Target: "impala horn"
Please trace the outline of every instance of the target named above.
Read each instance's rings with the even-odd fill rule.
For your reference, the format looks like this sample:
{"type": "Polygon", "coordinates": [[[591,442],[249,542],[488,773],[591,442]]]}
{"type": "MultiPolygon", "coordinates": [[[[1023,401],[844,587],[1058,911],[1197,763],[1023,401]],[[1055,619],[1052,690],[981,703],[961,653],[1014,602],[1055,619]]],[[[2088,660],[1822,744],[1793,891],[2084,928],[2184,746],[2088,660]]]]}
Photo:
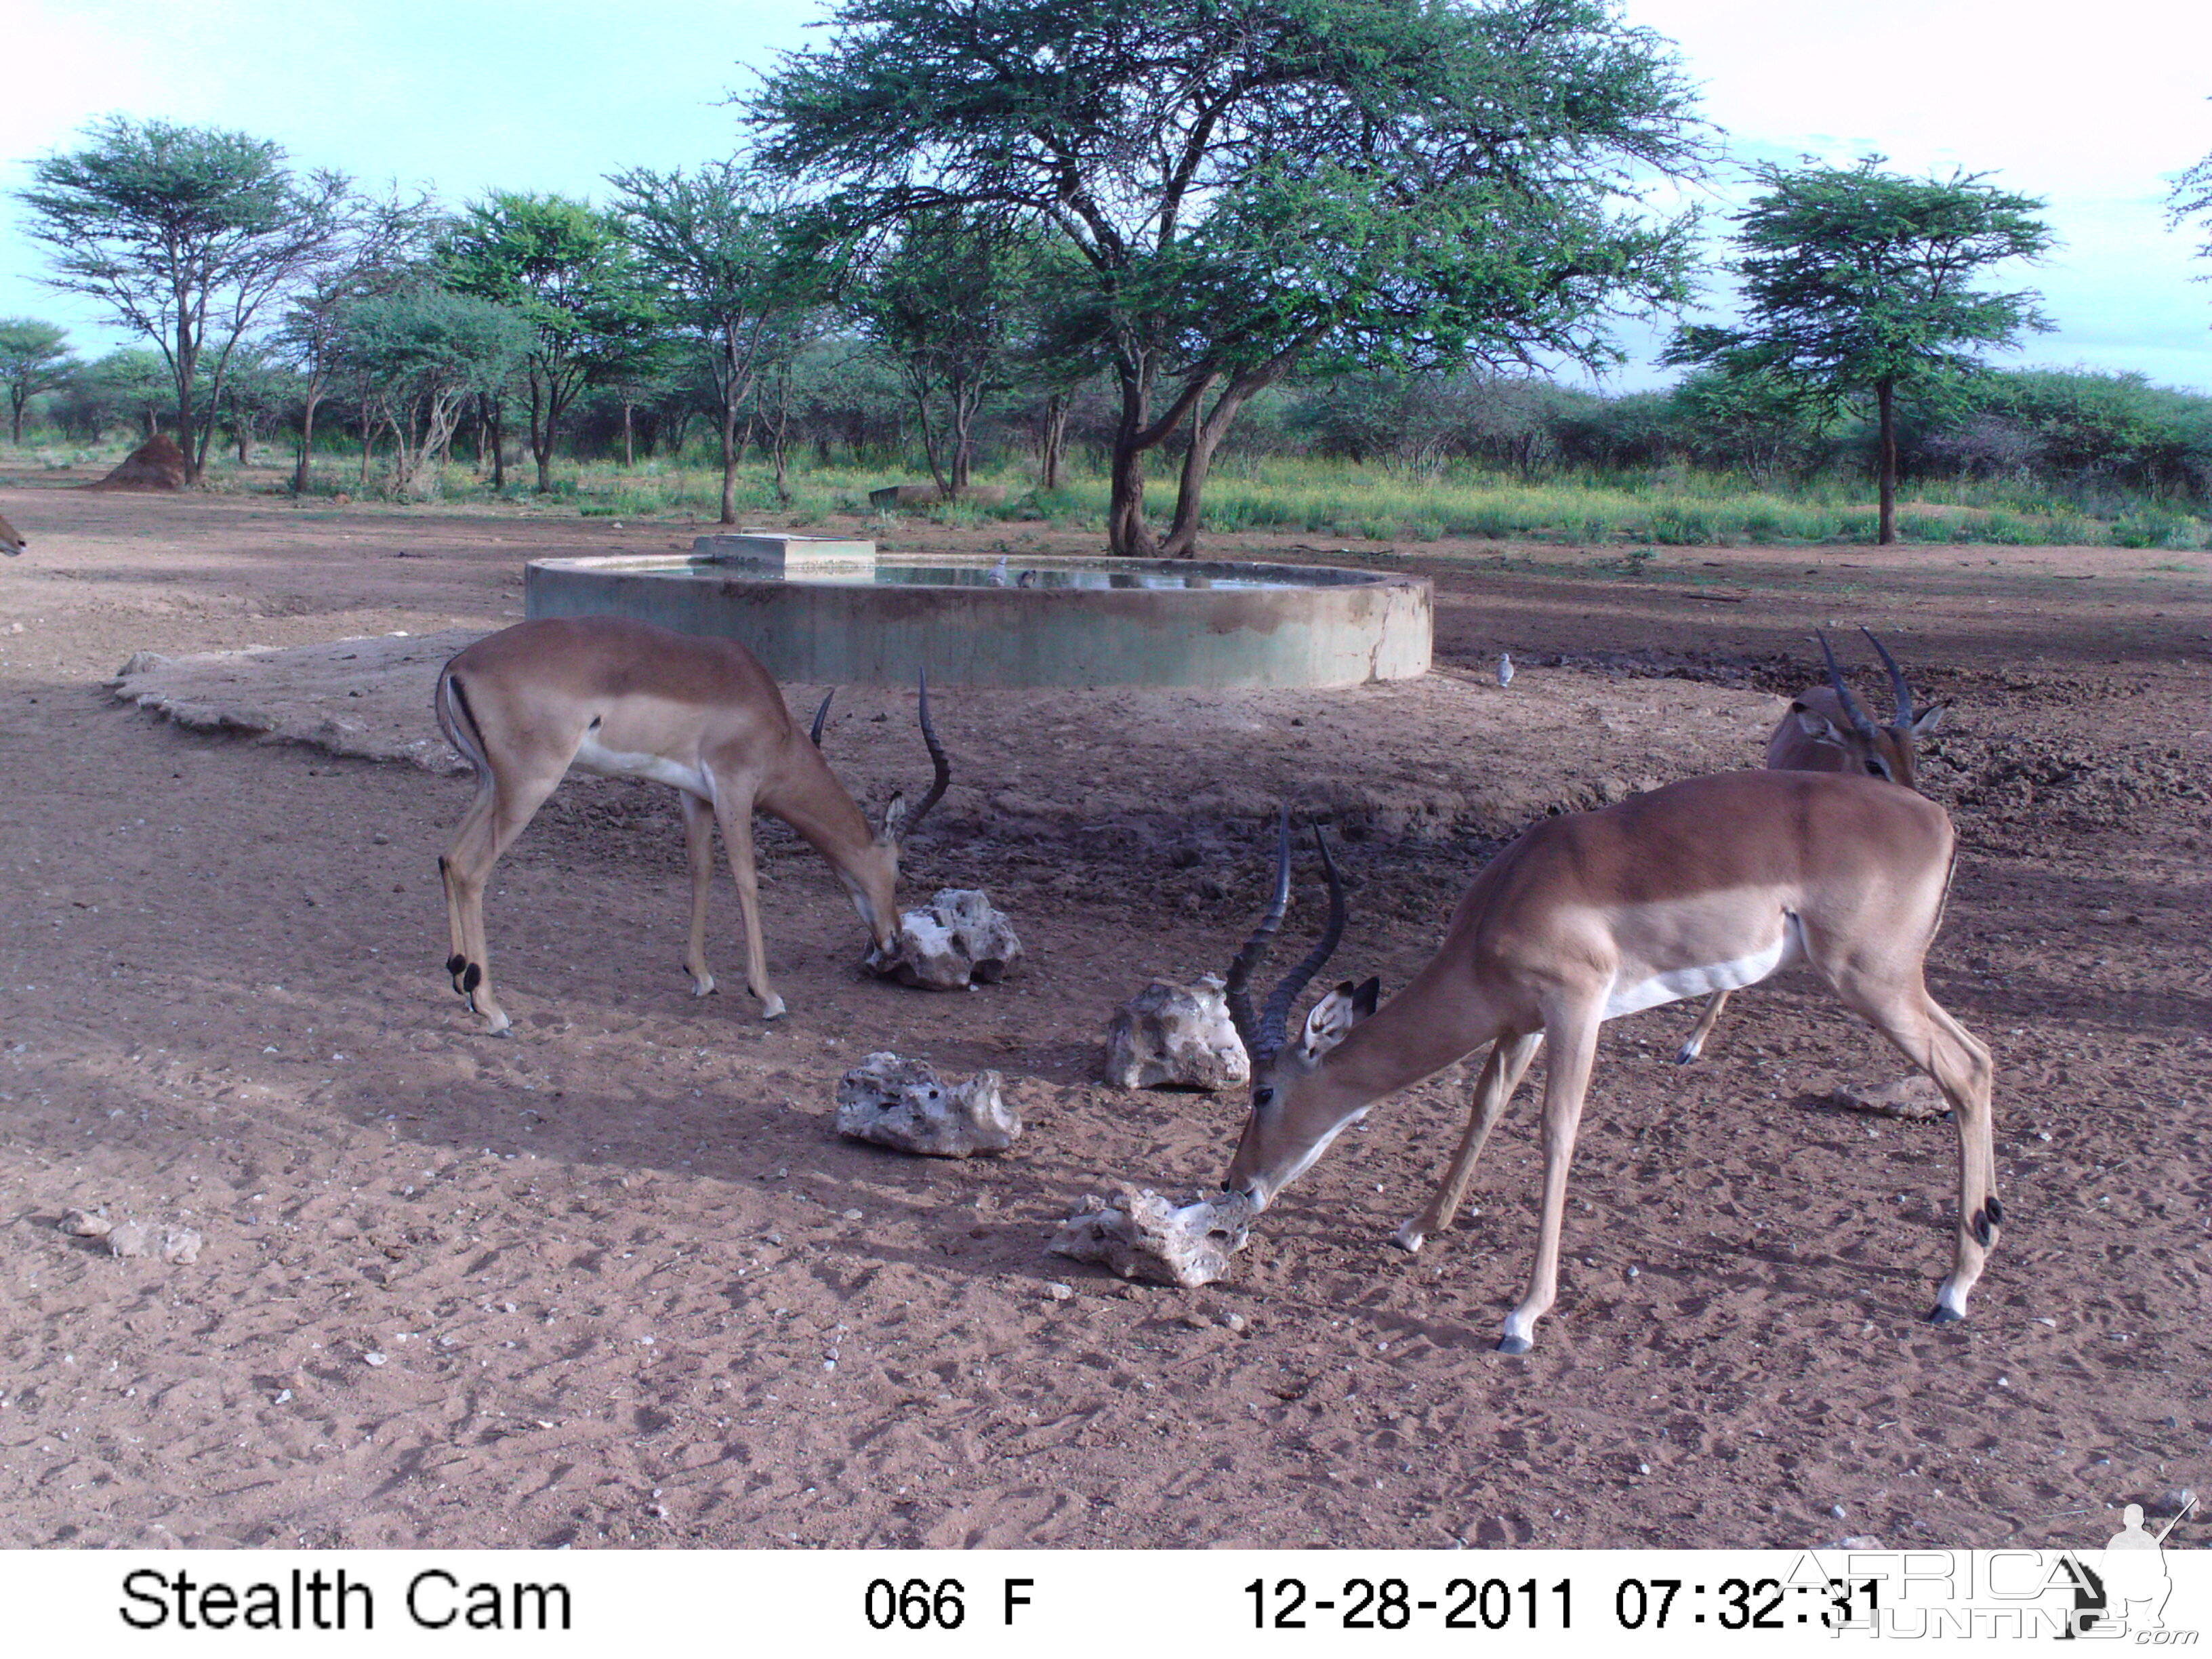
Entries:
{"type": "Polygon", "coordinates": [[[900,831],[900,839],[909,836],[947,790],[951,775],[948,757],[936,734],[930,717],[926,670],[920,672],[919,718],[921,731],[934,768],[933,784],[917,808],[907,818],[900,831]]]}
{"type": "Polygon", "coordinates": [[[1263,959],[1286,911],[1290,879],[1290,836],[1287,805],[1281,809],[1275,887],[1270,903],[1256,928],[1234,957],[1224,979],[1224,994],[1234,1027],[1249,1057],[1260,1058],[1260,1024],[1254,1012],[1249,991],[1249,976],[1263,959]]]}
{"type": "Polygon", "coordinates": [[[1330,896],[1330,909],[1322,938],[1312,951],[1279,983],[1262,1010],[1261,1025],[1261,1042],[1269,1054],[1279,1051],[1285,1042],[1289,1011],[1293,1002],[1336,949],[1345,927],[1346,909],[1341,878],[1327,847],[1319,824],[1310,825],[1324,868],[1330,896]]]}
{"type": "Polygon", "coordinates": [[[832,687],[825,695],[814,716],[811,731],[811,738],[816,748],[820,749],[824,721],[835,695],[836,687],[832,687]]]}
{"type": "Polygon", "coordinates": [[[1856,702],[1843,679],[1838,665],[1823,631],[1816,630],[1816,635],[1824,653],[1830,678],[1845,714],[1860,734],[1871,740],[1878,735],[1879,729],[1856,702]]]}
{"type": "Polygon", "coordinates": [[[1250,976],[1265,957],[1286,912],[1290,883],[1290,825],[1287,806],[1280,814],[1275,884],[1269,905],[1252,935],[1234,958],[1224,981],[1224,996],[1234,1026],[1255,1062],[1277,1053],[1284,1044],[1290,1006],[1336,948],[1346,924],[1346,908],[1342,883],[1318,825],[1312,828],[1329,887],[1331,910],[1321,939],[1312,951],[1282,979],[1255,1018],[1249,991],[1250,976]]]}
{"type": "Polygon", "coordinates": [[[1877,636],[1862,625],[1861,632],[1866,635],[1883,662],[1891,678],[1896,708],[1894,724],[1900,729],[1911,726],[1915,720],[1913,699],[1904,672],[1877,636]]]}

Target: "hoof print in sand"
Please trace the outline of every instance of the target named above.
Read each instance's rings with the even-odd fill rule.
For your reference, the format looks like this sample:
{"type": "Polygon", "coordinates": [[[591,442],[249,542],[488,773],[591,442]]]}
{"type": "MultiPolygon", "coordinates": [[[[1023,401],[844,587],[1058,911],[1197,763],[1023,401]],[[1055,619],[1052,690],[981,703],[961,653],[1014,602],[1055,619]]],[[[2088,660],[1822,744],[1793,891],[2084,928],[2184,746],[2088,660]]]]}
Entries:
{"type": "Polygon", "coordinates": [[[843,1135],[918,1154],[956,1158],[1007,1149],[1022,1131],[1018,1113],[1000,1097],[999,1073],[988,1070],[963,1083],[940,1079],[927,1062],[904,1060],[891,1053],[877,1053],[841,1079],[836,1088],[836,1128],[843,1135]]]}
{"type": "Polygon", "coordinates": [[[1245,1245],[1253,1213],[1249,1201],[1240,1194],[1224,1194],[1176,1207],[1156,1193],[1121,1185],[1111,1198],[1090,1197],[1082,1209],[1062,1223],[1048,1247],[1052,1253],[1078,1260],[1100,1262],[1121,1276],[1195,1289],[1223,1276],[1234,1253],[1245,1245]]]}
{"type": "Polygon", "coordinates": [[[1004,980],[1018,970],[1024,951],[1007,920],[981,890],[946,889],[935,893],[927,908],[903,912],[894,946],[890,952],[872,952],[866,965],[877,974],[916,988],[951,991],[1004,980]]]}
{"type": "Polygon", "coordinates": [[[1158,979],[1114,1012],[1106,1038],[1105,1079],[1110,1084],[1127,1089],[1176,1085],[1213,1092],[1249,1081],[1249,1060],[1226,1007],[1222,978],[1208,974],[1192,985],[1158,979]]]}

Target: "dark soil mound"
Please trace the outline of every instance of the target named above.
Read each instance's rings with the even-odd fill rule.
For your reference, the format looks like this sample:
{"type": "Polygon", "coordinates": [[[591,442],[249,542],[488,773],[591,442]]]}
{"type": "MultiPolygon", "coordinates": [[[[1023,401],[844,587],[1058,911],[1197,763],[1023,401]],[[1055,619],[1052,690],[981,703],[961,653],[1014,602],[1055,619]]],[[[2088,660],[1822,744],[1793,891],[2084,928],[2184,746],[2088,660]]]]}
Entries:
{"type": "Polygon", "coordinates": [[[166,434],[157,434],[98,482],[88,487],[94,490],[173,491],[184,489],[187,474],[185,458],[175,441],[166,434]]]}

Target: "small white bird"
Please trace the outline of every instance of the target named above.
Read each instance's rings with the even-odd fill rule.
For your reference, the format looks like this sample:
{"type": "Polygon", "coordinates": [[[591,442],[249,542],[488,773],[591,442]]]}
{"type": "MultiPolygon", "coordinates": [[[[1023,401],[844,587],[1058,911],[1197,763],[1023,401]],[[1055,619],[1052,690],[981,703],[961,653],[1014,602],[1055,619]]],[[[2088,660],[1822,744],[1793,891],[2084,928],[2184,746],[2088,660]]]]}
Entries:
{"type": "Polygon", "coordinates": [[[988,581],[991,586],[1002,586],[1008,585],[1008,562],[1006,556],[1001,556],[988,573],[988,581]]]}
{"type": "Polygon", "coordinates": [[[1497,669],[1497,680],[1500,687],[1510,686],[1515,673],[1515,667],[1509,653],[1501,654],[1497,669]]]}

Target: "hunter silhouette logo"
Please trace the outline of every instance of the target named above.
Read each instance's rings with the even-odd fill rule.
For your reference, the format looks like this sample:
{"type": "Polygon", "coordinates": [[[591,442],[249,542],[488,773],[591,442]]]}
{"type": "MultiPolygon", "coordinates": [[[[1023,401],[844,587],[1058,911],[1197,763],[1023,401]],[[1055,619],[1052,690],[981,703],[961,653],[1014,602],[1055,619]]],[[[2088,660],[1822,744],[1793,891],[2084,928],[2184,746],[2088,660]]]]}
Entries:
{"type": "Polygon", "coordinates": [[[2073,1586],[2073,1609],[2063,1640],[2089,1635],[2109,1638],[2133,1632],[2139,1638],[2165,1630],[2162,1615],[2172,1586],[2161,1548],[2168,1534],[2197,1504],[2194,1496],[2153,1535],[2145,1527],[2142,1506],[2132,1503],[2124,1508],[2122,1529],[2108,1540],[2094,1565],[2069,1554],[2061,1559],[2059,1572],[2073,1586]]]}

